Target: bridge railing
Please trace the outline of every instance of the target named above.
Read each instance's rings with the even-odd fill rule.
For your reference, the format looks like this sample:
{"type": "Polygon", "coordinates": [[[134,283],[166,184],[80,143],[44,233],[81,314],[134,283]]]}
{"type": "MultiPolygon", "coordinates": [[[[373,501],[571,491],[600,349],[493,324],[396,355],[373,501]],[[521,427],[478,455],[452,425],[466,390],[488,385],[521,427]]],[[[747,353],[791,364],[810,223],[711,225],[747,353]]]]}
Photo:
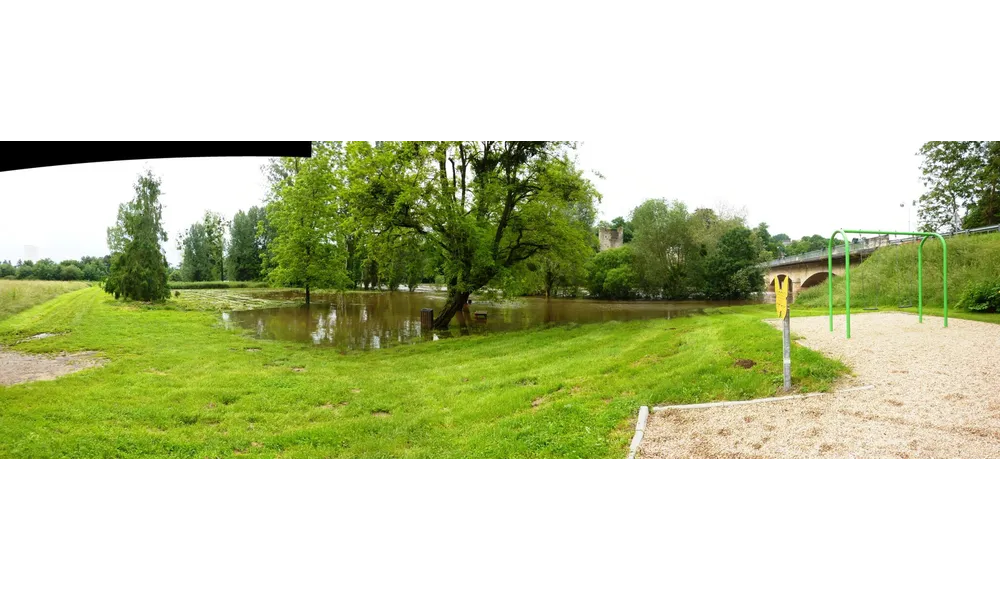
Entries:
{"type": "MultiPolygon", "coordinates": [[[[883,239],[876,242],[877,238],[855,239],[851,241],[851,252],[852,256],[872,254],[878,247],[918,242],[923,238],[913,236],[909,236],[889,241],[883,239]]],[[[764,264],[765,267],[775,267],[797,263],[818,261],[827,259],[827,250],[823,249],[799,254],[782,257],[764,264]]],[[[942,237],[951,237],[959,235],[970,235],[984,233],[1000,232],[1000,225],[992,225],[983,227],[961,230],[950,233],[942,233],[942,237]]],[[[832,255],[836,258],[844,256],[844,245],[834,247],[832,255]]]]}

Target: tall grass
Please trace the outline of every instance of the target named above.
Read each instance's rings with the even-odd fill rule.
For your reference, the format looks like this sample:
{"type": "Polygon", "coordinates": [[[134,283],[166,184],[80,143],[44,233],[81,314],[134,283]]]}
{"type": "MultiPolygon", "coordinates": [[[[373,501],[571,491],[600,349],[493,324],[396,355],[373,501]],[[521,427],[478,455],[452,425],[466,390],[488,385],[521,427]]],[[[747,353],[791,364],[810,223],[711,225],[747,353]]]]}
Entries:
{"type": "Polygon", "coordinates": [[[12,280],[0,279],[0,321],[14,314],[68,292],[88,287],[89,283],[76,281],[70,282],[58,281],[12,280]]]}
{"type": "MultiPolygon", "coordinates": [[[[851,309],[867,306],[896,306],[907,301],[917,306],[917,263],[918,243],[882,248],[860,262],[851,260],[851,309]]],[[[966,289],[973,285],[1000,279],[1000,233],[946,238],[948,253],[948,308],[956,307],[966,289]]],[[[924,243],[923,256],[923,301],[925,307],[943,307],[942,264],[942,251],[940,242],[935,238],[924,243]]],[[[825,282],[817,286],[802,291],[794,302],[803,306],[822,307],[827,306],[828,288],[825,282]]],[[[843,307],[845,300],[845,283],[843,277],[835,277],[833,288],[834,306],[843,307]]]]}
{"type": "Polygon", "coordinates": [[[269,287],[267,282],[259,281],[214,281],[184,282],[173,281],[168,283],[170,289],[226,289],[249,288],[265,288],[269,287]]]}

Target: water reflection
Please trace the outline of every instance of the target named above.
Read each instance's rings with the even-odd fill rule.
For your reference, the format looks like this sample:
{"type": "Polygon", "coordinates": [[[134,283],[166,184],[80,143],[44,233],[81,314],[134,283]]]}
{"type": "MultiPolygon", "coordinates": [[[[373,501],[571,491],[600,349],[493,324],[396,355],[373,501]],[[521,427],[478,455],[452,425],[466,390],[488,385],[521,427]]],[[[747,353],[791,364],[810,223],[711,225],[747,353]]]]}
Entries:
{"type": "Polygon", "coordinates": [[[700,301],[668,302],[651,301],[625,302],[573,299],[522,298],[512,302],[495,303],[475,301],[457,316],[449,332],[421,331],[420,310],[427,307],[439,311],[445,302],[443,294],[416,292],[385,292],[316,295],[311,306],[276,308],[229,312],[223,314],[224,323],[253,330],[259,337],[284,340],[303,341],[352,349],[373,349],[420,340],[481,333],[517,330],[545,324],[587,323],[655,318],[673,318],[699,311],[707,307],[732,304],[700,301]]]}

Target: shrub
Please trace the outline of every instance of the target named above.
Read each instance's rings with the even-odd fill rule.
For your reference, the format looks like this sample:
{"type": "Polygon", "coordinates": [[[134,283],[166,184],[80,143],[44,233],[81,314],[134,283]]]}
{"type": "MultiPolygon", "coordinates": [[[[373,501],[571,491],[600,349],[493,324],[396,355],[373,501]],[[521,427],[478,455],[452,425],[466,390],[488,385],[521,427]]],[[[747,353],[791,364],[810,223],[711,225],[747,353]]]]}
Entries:
{"type": "Polygon", "coordinates": [[[594,255],[587,264],[587,286],[591,295],[599,297],[624,298],[631,296],[638,279],[633,264],[634,259],[631,247],[627,245],[621,247],[600,252],[594,255]]]}
{"type": "Polygon", "coordinates": [[[982,282],[968,286],[959,301],[959,307],[974,312],[1000,312],[1000,281],[995,281],[991,282],[982,282]]]}

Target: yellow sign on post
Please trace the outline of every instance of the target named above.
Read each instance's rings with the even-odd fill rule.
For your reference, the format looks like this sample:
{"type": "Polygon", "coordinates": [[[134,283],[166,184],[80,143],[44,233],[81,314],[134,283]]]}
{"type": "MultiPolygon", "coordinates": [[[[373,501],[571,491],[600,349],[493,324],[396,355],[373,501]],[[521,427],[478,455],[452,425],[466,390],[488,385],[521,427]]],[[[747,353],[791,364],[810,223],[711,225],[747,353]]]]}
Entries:
{"type": "Polygon", "coordinates": [[[787,313],[788,307],[788,302],[790,295],[791,287],[791,283],[788,277],[778,278],[776,282],[776,306],[778,317],[784,319],[787,313]]]}

